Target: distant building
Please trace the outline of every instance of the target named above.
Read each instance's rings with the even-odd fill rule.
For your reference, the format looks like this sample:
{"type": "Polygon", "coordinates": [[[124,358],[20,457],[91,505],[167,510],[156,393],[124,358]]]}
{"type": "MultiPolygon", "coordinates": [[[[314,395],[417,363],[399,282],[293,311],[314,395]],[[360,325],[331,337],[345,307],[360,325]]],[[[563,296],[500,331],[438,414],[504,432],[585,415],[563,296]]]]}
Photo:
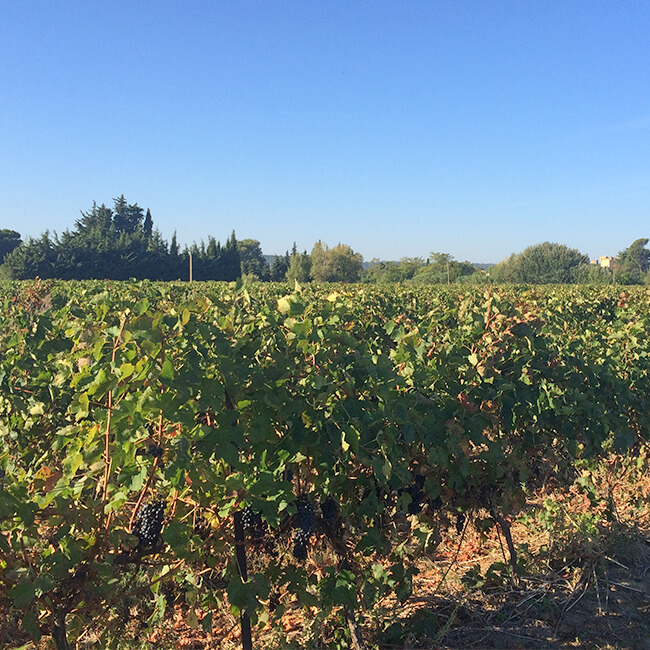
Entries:
{"type": "Polygon", "coordinates": [[[600,266],[604,268],[613,268],[615,263],[618,258],[610,255],[610,256],[601,255],[598,260],[591,260],[591,264],[600,266]]]}

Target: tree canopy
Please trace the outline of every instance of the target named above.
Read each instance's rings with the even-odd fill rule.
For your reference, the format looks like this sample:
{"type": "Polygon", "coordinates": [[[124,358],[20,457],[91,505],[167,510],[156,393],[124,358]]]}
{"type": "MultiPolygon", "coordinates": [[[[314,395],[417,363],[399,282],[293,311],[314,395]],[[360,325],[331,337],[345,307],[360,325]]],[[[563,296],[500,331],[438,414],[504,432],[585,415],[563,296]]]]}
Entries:
{"type": "Polygon", "coordinates": [[[314,246],[311,256],[311,278],[318,282],[359,282],[363,266],[363,259],[360,253],[355,253],[351,247],[345,244],[339,244],[330,249],[327,245],[319,241],[314,246]]]}
{"type": "MultiPolygon", "coordinates": [[[[37,239],[30,238],[21,245],[15,245],[4,257],[4,265],[14,279],[41,278],[82,279],[109,279],[124,280],[130,278],[160,280],[187,279],[190,253],[195,270],[194,277],[208,280],[235,280],[241,273],[238,248],[234,232],[223,247],[213,237],[209,238],[207,246],[202,242],[180,252],[175,233],[170,247],[155,228],[150,210],[145,211],[136,203],[131,205],[122,195],[115,199],[112,207],[94,202],[90,210],[81,212],[81,217],[76,221],[74,230],[51,237],[47,231],[37,239]]],[[[15,236],[8,235],[9,240],[15,242],[15,236]]]]}
{"type": "Polygon", "coordinates": [[[192,269],[192,279],[232,281],[243,276],[249,279],[282,282],[347,282],[428,284],[475,283],[515,283],[650,284],[650,251],[646,248],[649,238],[639,238],[618,254],[610,268],[590,263],[587,256],[562,244],[543,242],[511,255],[487,271],[472,263],[458,261],[449,253],[432,251],[426,260],[420,257],[404,257],[397,261],[374,260],[364,269],[362,255],[343,242],[331,248],[320,240],[315,243],[311,253],[298,251],[296,244],[283,255],[264,255],[260,241],[250,238],[237,241],[234,230],[223,246],[215,237],[181,248],[175,231],[169,244],[155,227],[151,211],[129,201],[122,195],[113,200],[112,206],[94,203],[89,210],[82,211],[72,230],[65,230],[61,235],[47,231],[37,238],[28,238],[23,243],[19,231],[0,229],[0,278],[117,279],[188,280],[192,269]]]}
{"type": "Polygon", "coordinates": [[[312,261],[310,256],[305,250],[303,253],[299,253],[294,243],[287,271],[285,277],[288,282],[292,282],[297,281],[302,283],[309,281],[311,277],[312,261]]]}
{"type": "Polygon", "coordinates": [[[412,279],[412,283],[421,284],[449,284],[457,281],[464,276],[469,276],[475,273],[475,269],[474,265],[468,262],[460,262],[455,260],[453,256],[447,253],[431,252],[426,264],[416,272],[412,279]]]}
{"type": "Polygon", "coordinates": [[[376,258],[371,261],[369,267],[363,272],[363,281],[370,283],[378,283],[383,284],[405,282],[412,279],[417,272],[425,265],[424,259],[419,257],[412,258],[404,257],[399,262],[391,261],[382,261],[376,258]]]}
{"type": "Polygon", "coordinates": [[[639,238],[633,242],[630,246],[619,253],[616,263],[616,274],[618,282],[626,284],[640,284],[648,279],[648,273],[650,266],[650,252],[646,247],[649,241],[649,238],[639,238]]]}
{"type": "Polygon", "coordinates": [[[22,243],[21,237],[20,233],[9,229],[0,229],[0,264],[3,262],[5,257],[22,243]]]}
{"type": "Polygon", "coordinates": [[[237,247],[241,263],[241,273],[254,276],[259,279],[269,279],[270,271],[266,258],[265,258],[259,241],[254,239],[244,239],[237,242],[237,247]]]}
{"type": "Polygon", "coordinates": [[[544,242],[527,248],[521,253],[512,255],[491,269],[491,275],[496,281],[518,283],[572,283],[576,281],[578,269],[584,265],[589,265],[589,258],[577,250],[558,243],[544,242]]]}

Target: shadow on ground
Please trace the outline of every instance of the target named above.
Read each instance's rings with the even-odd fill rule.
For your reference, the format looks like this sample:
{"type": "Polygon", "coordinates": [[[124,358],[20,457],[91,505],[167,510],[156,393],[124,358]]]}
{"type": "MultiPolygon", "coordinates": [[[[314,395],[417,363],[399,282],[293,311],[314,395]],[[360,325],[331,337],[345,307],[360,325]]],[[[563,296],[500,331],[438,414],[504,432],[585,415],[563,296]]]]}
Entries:
{"type": "Polygon", "coordinates": [[[614,557],[600,556],[570,567],[562,572],[523,577],[518,587],[485,588],[473,590],[457,599],[436,597],[418,599],[410,602],[407,615],[398,619],[374,638],[381,650],[445,648],[504,648],[508,649],[567,648],[628,648],[650,650],[650,540],[638,535],[627,542],[614,557]]]}

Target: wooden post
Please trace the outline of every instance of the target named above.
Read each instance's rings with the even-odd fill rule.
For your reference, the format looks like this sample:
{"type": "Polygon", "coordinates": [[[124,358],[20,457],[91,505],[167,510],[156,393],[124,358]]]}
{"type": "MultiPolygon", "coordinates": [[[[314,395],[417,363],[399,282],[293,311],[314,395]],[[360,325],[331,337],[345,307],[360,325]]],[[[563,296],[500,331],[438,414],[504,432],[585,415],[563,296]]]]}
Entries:
{"type": "MultiPolygon", "coordinates": [[[[245,541],[245,534],[241,519],[241,511],[237,511],[234,515],[235,553],[236,561],[241,579],[245,582],[247,579],[247,567],[245,541]]],[[[243,650],[252,650],[252,641],[250,617],[247,611],[243,610],[240,615],[240,621],[242,645],[243,650]]]]}
{"type": "Polygon", "coordinates": [[[57,650],[70,650],[70,646],[67,639],[65,619],[66,615],[65,611],[59,608],[52,612],[50,624],[52,637],[57,650]]]}
{"type": "Polygon", "coordinates": [[[352,646],[353,650],[366,650],[360,628],[355,619],[354,614],[350,609],[346,607],[345,612],[346,617],[350,633],[352,646]]]}
{"type": "MultiPolygon", "coordinates": [[[[242,514],[240,509],[233,514],[235,545],[235,556],[238,569],[241,578],[243,582],[247,582],[247,565],[244,527],[242,523],[242,514]]],[[[247,611],[243,610],[240,615],[240,622],[242,645],[243,650],[253,650],[252,641],[250,617],[247,611]]],[[[225,393],[225,405],[227,410],[231,411],[235,411],[234,405],[230,396],[226,388],[225,393]]],[[[232,426],[236,426],[237,417],[235,417],[232,422],[232,426]]]]}

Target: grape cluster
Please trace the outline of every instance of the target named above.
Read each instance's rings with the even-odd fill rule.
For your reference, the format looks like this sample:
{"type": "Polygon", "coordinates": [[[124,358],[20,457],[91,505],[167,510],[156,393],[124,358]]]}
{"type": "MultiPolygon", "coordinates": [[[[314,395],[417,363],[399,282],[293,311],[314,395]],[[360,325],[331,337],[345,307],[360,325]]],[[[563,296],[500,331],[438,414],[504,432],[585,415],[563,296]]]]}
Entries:
{"type": "Polygon", "coordinates": [[[151,457],[156,458],[161,458],[163,455],[163,451],[162,447],[159,446],[154,444],[150,444],[148,447],[148,453],[151,457]]]}
{"type": "Polygon", "coordinates": [[[249,505],[241,510],[241,522],[243,527],[250,535],[254,540],[258,540],[262,538],[266,531],[266,525],[260,514],[254,511],[253,507],[249,505]]]}
{"type": "Polygon", "coordinates": [[[439,496],[429,500],[428,505],[430,510],[432,511],[436,511],[441,510],[444,504],[443,499],[439,496]]]}
{"type": "Polygon", "coordinates": [[[302,561],[307,558],[307,548],[311,537],[315,530],[316,519],[313,505],[306,494],[303,494],[298,497],[296,504],[297,509],[296,512],[298,527],[299,528],[295,533],[293,539],[293,555],[297,560],[302,561]]]}
{"type": "Polygon", "coordinates": [[[280,603],[281,602],[281,598],[279,593],[275,591],[272,591],[269,596],[269,610],[271,613],[275,611],[280,603]]]}
{"type": "Polygon", "coordinates": [[[294,535],[293,540],[293,546],[292,553],[295,559],[302,561],[307,560],[307,549],[311,535],[302,529],[298,529],[294,535]]]}
{"type": "Polygon", "coordinates": [[[249,529],[253,527],[255,520],[255,512],[250,505],[243,508],[241,512],[241,521],[242,525],[245,529],[249,529]]]}
{"type": "Polygon", "coordinates": [[[298,497],[296,505],[297,507],[297,519],[299,528],[310,535],[313,534],[315,527],[315,514],[313,505],[307,495],[303,494],[298,497]]]}
{"type": "Polygon", "coordinates": [[[329,522],[333,522],[337,518],[338,512],[338,508],[336,503],[332,497],[328,495],[324,500],[321,500],[320,506],[323,519],[329,522]]]}
{"type": "Polygon", "coordinates": [[[153,547],[158,542],[162,528],[162,524],[164,517],[165,502],[160,500],[143,505],[139,510],[135,518],[131,532],[138,538],[138,548],[153,547]]]}
{"type": "Polygon", "coordinates": [[[398,492],[398,496],[406,492],[411,497],[411,501],[407,507],[408,514],[414,515],[420,513],[424,504],[425,499],[425,495],[423,490],[425,482],[425,477],[419,474],[415,476],[412,484],[405,488],[401,488],[398,492]]]}

